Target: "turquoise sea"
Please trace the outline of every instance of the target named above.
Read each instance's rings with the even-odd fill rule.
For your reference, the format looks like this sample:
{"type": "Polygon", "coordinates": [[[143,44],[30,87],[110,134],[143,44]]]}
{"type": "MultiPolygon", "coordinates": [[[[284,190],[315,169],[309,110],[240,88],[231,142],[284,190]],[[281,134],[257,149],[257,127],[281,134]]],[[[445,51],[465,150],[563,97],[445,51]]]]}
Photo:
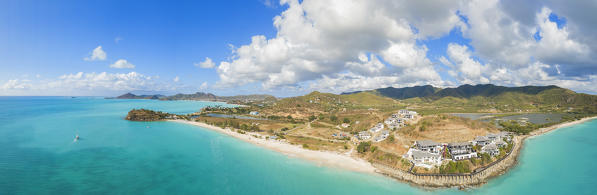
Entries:
{"type": "Polygon", "coordinates": [[[122,119],[131,108],[147,108],[178,113],[188,113],[196,111],[202,107],[221,103],[186,101],[114,100],[89,97],[0,97],[0,194],[594,194],[597,189],[597,132],[597,120],[559,130],[527,141],[521,157],[521,163],[508,173],[493,180],[479,189],[460,191],[455,189],[425,190],[380,176],[318,166],[311,162],[293,158],[199,127],[170,122],[130,122],[122,119]],[[81,137],[80,141],[72,143],[77,132],[81,137]]]}

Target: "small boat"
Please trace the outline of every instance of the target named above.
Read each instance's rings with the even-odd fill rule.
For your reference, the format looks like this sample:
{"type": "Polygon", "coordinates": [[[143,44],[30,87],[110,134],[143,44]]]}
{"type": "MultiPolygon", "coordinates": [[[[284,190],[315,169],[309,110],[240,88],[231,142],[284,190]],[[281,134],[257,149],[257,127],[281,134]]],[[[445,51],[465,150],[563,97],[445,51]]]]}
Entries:
{"type": "Polygon", "coordinates": [[[73,142],[77,142],[79,139],[79,135],[77,134],[73,142]]]}

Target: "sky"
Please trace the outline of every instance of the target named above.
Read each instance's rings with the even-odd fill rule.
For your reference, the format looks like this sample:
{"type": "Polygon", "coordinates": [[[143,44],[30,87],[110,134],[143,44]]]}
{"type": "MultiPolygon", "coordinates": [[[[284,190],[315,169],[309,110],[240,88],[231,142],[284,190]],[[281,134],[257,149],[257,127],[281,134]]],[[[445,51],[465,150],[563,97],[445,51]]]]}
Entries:
{"type": "Polygon", "coordinates": [[[556,85],[584,93],[597,94],[597,11],[597,1],[574,0],[570,1],[458,0],[450,1],[368,0],[259,0],[177,1],[60,0],[54,1],[5,0],[0,2],[0,95],[113,96],[128,92],[139,94],[164,94],[210,92],[219,95],[258,94],[270,94],[282,97],[301,95],[315,90],[334,93],[389,87],[404,87],[429,84],[438,87],[452,87],[464,84],[493,84],[507,86],[542,85],[556,85]]]}

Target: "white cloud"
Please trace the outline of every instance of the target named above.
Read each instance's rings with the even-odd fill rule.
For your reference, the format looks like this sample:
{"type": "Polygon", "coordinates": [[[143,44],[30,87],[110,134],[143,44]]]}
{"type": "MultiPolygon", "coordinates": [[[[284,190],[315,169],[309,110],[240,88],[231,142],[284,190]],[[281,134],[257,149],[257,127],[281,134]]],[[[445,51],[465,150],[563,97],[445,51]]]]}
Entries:
{"type": "Polygon", "coordinates": [[[204,90],[208,88],[208,83],[206,82],[204,82],[200,85],[199,90],[204,90]]]}
{"type": "Polygon", "coordinates": [[[180,76],[176,76],[173,80],[174,82],[178,82],[180,80],[179,77],[180,76]]]}
{"type": "Polygon", "coordinates": [[[416,43],[417,39],[440,36],[446,34],[454,27],[463,25],[456,13],[458,3],[444,2],[429,3],[425,2],[384,0],[370,1],[321,1],[307,0],[300,2],[293,0],[285,0],[280,3],[288,5],[288,9],[274,18],[274,25],[277,30],[277,36],[269,39],[261,35],[253,36],[250,44],[233,48],[233,53],[229,60],[221,62],[217,69],[220,78],[219,85],[234,86],[257,82],[267,89],[294,85],[323,78],[331,78],[347,70],[359,75],[401,74],[405,72],[418,72],[410,69],[425,69],[433,72],[416,74],[427,77],[437,74],[426,56],[427,48],[416,43]],[[396,68],[385,68],[379,57],[396,68]],[[418,29],[418,33],[414,31],[413,27],[418,29]],[[369,55],[370,59],[362,60],[369,55]],[[445,9],[435,9],[440,7],[445,9]]]}
{"type": "Polygon", "coordinates": [[[215,63],[208,57],[206,57],[206,59],[202,62],[198,63],[194,63],[195,66],[203,68],[211,68],[215,67],[215,63]]]}
{"type": "Polygon", "coordinates": [[[84,60],[89,61],[101,61],[106,60],[107,56],[107,54],[103,51],[102,46],[98,46],[92,51],[89,57],[84,58],[84,60]]]}
{"type": "Polygon", "coordinates": [[[13,80],[9,80],[1,86],[1,89],[4,90],[20,90],[27,89],[31,88],[32,85],[31,85],[29,80],[27,80],[11,79],[13,80]]]}
{"type": "Polygon", "coordinates": [[[119,69],[128,68],[130,69],[135,68],[135,65],[131,63],[124,59],[120,59],[118,60],[114,63],[109,66],[112,68],[117,68],[119,69]]]}
{"type": "Polygon", "coordinates": [[[119,36],[118,36],[116,37],[115,37],[114,41],[117,45],[121,40],[122,42],[123,38],[119,36]]]}

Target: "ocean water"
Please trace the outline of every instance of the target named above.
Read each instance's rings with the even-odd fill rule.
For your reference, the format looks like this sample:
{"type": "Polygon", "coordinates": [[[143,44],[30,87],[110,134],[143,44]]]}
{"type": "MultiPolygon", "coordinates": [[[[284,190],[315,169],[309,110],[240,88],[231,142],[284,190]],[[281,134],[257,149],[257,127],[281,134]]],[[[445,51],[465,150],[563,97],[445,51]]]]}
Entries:
{"type": "Polygon", "coordinates": [[[311,162],[286,156],[203,128],[172,122],[131,122],[122,119],[131,108],[147,108],[178,113],[190,113],[209,105],[222,105],[221,103],[188,101],[108,100],[100,98],[32,97],[0,97],[0,183],[0,194],[255,194],[563,194],[593,194],[597,183],[597,167],[593,166],[597,156],[597,121],[566,128],[527,141],[519,166],[478,189],[463,191],[454,189],[426,190],[380,176],[353,172],[335,168],[323,167],[311,162]],[[77,143],[72,141],[77,132],[81,138],[77,143]]]}

